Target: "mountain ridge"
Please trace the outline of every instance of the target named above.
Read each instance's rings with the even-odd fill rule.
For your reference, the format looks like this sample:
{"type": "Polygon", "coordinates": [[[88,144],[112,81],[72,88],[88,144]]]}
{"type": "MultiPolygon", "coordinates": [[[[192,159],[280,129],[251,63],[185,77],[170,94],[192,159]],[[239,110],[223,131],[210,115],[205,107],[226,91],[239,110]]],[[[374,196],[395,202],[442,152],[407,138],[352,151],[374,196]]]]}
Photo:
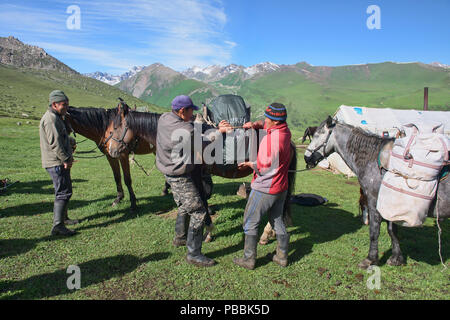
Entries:
{"type": "Polygon", "coordinates": [[[26,44],[11,36],[7,38],[0,37],[0,116],[5,116],[32,119],[39,119],[48,107],[48,96],[50,92],[56,89],[62,90],[69,96],[71,105],[78,106],[91,106],[109,108],[117,107],[117,98],[121,97],[131,106],[139,106],[155,112],[161,112],[165,110],[158,106],[141,100],[117,88],[100,81],[84,76],[45,52],[42,48],[26,44]]]}
{"type": "Polygon", "coordinates": [[[52,70],[59,71],[71,74],[79,74],[78,72],[47,53],[45,50],[39,47],[26,44],[22,42],[18,39],[12,36],[6,37],[0,37],[0,63],[6,65],[22,68],[26,68],[40,70],[52,70]]]}

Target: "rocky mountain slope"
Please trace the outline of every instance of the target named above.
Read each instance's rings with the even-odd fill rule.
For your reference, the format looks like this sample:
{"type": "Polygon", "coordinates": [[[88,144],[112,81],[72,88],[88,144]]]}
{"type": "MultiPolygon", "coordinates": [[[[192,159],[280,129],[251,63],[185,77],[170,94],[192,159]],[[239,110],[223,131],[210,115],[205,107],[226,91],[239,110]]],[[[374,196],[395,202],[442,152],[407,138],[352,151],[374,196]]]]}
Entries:
{"type": "Polygon", "coordinates": [[[50,70],[68,73],[71,74],[78,74],[78,72],[69,67],[47,53],[42,48],[25,44],[19,40],[11,36],[7,37],[0,37],[0,63],[19,68],[26,68],[40,70],[50,70]]]}

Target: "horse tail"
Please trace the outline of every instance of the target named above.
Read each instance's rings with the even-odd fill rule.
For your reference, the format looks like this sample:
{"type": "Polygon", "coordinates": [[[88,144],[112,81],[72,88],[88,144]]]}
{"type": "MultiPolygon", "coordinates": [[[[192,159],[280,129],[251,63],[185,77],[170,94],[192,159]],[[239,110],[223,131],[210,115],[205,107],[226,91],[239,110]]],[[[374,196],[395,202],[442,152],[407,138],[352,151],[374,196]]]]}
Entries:
{"type": "Polygon", "coordinates": [[[292,226],[291,205],[290,199],[295,190],[296,173],[297,167],[297,154],[295,145],[291,142],[290,146],[292,155],[288,170],[288,188],[284,204],[283,212],[283,216],[286,226],[292,226]]]}

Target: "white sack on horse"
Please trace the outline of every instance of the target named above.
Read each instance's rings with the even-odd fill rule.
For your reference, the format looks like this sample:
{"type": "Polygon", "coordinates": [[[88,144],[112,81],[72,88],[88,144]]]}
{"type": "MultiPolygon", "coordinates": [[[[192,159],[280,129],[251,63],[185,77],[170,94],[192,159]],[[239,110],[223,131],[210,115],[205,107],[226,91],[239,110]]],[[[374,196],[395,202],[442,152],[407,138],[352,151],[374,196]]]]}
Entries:
{"type": "Polygon", "coordinates": [[[426,218],[431,204],[435,196],[438,185],[439,175],[442,169],[448,162],[448,139],[444,134],[444,128],[442,124],[434,122],[419,122],[404,125],[402,129],[405,133],[404,137],[396,139],[394,145],[389,162],[388,172],[384,176],[379,192],[377,204],[377,209],[384,219],[402,224],[403,226],[414,227],[422,225],[426,218]]]}

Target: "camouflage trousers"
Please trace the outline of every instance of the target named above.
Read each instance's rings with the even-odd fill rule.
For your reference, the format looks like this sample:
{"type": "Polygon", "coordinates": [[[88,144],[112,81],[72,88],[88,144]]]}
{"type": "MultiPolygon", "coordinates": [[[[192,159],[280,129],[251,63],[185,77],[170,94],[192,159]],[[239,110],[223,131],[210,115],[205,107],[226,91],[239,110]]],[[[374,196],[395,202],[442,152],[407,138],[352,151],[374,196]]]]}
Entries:
{"type": "Polygon", "coordinates": [[[190,173],[185,175],[177,176],[170,176],[166,175],[165,178],[171,187],[174,200],[178,207],[178,215],[188,215],[190,218],[189,229],[196,230],[201,229],[204,225],[207,214],[207,210],[204,205],[203,201],[198,189],[190,173]]]}

